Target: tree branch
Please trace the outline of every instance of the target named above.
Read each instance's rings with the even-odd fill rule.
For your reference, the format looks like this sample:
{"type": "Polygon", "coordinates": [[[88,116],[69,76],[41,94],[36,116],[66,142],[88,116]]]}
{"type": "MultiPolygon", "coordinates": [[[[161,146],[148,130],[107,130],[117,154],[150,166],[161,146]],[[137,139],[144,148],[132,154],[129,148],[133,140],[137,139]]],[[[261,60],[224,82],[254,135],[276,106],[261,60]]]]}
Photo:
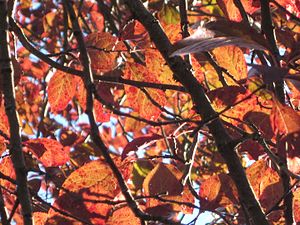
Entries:
{"type": "Polygon", "coordinates": [[[118,168],[112,159],[107,148],[99,135],[99,131],[95,119],[93,111],[93,106],[94,92],[95,88],[93,82],[93,78],[90,61],[84,41],[83,37],[82,32],[75,14],[71,1],[64,0],[65,5],[66,4],[72,24],[74,35],[77,41],[80,51],[80,57],[83,67],[83,79],[87,93],[86,106],[86,112],[88,116],[91,128],[91,136],[96,145],[98,145],[101,150],[103,156],[108,164],[112,170],[117,180],[123,194],[126,200],[128,205],[133,212],[141,221],[143,224],[143,220],[154,221],[159,221],[163,223],[170,224],[179,224],[173,221],[157,216],[152,216],[141,211],[138,206],[131,193],[123,177],[118,168]]]}
{"type": "MultiPolygon", "coordinates": [[[[170,58],[169,56],[172,46],[169,40],[163,31],[155,17],[146,9],[141,1],[137,0],[125,0],[125,2],[131,11],[134,17],[138,19],[148,31],[151,39],[166,61],[175,75],[177,80],[182,84],[191,95],[197,111],[201,116],[205,121],[205,119],[216,115],[216,113],[213,109],[208,98],[205,93],[202,86],[198,82],[186,65],[186,64],[181,57],[176,57],[170,58]]],[[[257,201],[248,181],[238,156],[235,152],[231,137],[229,136],[220,120],[216,119],[211,122],[208,126],[215,139],[219,152],[225,160],[232,178],[236,184],[241,202],[245,205],[246,211],[250,216],[251,223],[256,224],[267,225],[268,223],[258,201],[257,201]]]]}
{"type": "Polygon", "coordinates": [[[27,169],[26,171],[24,156],[22,150],[21,139],[20,126],[18,120],[18,116],[16,110],[15,94],[14,85],[14,73],[11,62],[9,44],[8,22],[7,9],[7,0],[1,0],[0,3],[0,70],[1,77],[3,84],[3,88],[5,108],[6,114],[8,118],[10,129],[10,145],[11,157],[15,171],[16,175],[17,189],[17,196],[22,208],[23,220],[25,225],[32,225],[32,214],[31,201],[27,185],[27,169]]]}

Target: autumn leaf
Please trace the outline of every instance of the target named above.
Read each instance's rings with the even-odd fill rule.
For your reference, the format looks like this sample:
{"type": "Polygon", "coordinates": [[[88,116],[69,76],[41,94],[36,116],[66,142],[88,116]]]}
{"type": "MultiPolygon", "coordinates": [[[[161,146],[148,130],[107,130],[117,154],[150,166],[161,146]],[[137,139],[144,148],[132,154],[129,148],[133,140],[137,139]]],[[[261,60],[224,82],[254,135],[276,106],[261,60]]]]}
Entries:
{"type": "Polygon", "coordinates": [[[300,188],[298,187],[293,193],[293,200],[294,216],[295,222],[298,223],[300,222],[300,188]]]}
{"type": "Polygon", "coordinates": [[[141,224],[139,218],[137,218],[129,207],[123,207],[114,211],[112,215],[110,216],[106,222],[106,225],[137,225],[141,224]]]}
{"type": "Polygon", "coordinates": [[[48,98],[49,102],[52,112],[56,112],[64,110],[72,99],[74,97],[76,89],[76,84],[74,79],[72,75],[59,71],[57,71],[50,80],[49,82],[48,91],[48,98]]]}
{"type": "Polygon", "coordinates": [[[228,108],[222,115],[225,120],[234,124],[238,124],[238,121],[234,119],[242,120],[246,113],[250,111],[263,111],[262,107],[260,105],[264,102],[259,102],[255,95],[250,96],[251,94],[250,90],[246,90],[242,87],[238,86],[229,86],[225,87],[219,88],[209,92],[208,95],[212,102],[212,104],[216,111],[219,112],[227,108],[228,108]],[[234,106],[229,109],[229,106],[234,106]]]}
{"type": "Polygon", "coordinates": [[[135,139],[128,143],[125,147],[121,155],[122,159],[126,158],[128,153],[132,151],[137,151],[137,150],[146,148],[146,147],[151,145],[157,141],[158,140],[163,138],[163,136],[156,134],[151,134],[153,135],[142,136],[135,139]]]}
{"type": "Polygon", "coordinates": [[[293,133],[289,133],[280,138],[277,143],[278,145],[278,155],[282,157],[287,159],[287,165],[289,170],[296,174],[300,174],[300,166],[299,168],[300,162],[300,131],[298,131],[293,133]]]}
{"type": "Polygon", "coordinates": [[[277,172],[268,166],[266,161],[264,160],[258,160],[249,167],[247,168],[246,173],[248,178],[255,193],[257,197],[260,201],[263,207],[267,210],[269,209],[277,203],[284,193],[281,179],[277,172]]]}
{"type": "Polygon", "coordinates": [[[69,147],[64,147],[57,141],[53,139],[41,138],[37,138],[39,139],[35,139],[29,140],[24,143],[26,147],[28,147],[29,151],[40,161],[41,161],[44,166],[47,167],[52,167],[64,165],[68,160],[69,162],[69,147]]]}
{"type": "Polygon", "coordinates": [[[232,180],[229,175],[225,174],[221,174],[217,175],[214,175],[207,179],[201,184],[199,193],[201,208],[204,210],[213,210],[219,207],[225,207],[231,204],[235,204],[238,202],[237,195],[237,190],[232,180]]]}
{"type": "MultiPolygon", "coordinates": [[[[235,5],[234,0],[217,0],[218,5],[220,6],[223,12],[229,19],[234,21],[238,21],[238,22],[242,20],[242,16],[241,15],[238,8],[235,5]]],[[[241,4],[242,4],[244,8],[247,13],[251,14],[257,10],[258,8],[259,7],[254,7],[253,0],[241,0],[241,4]]]]}
{"type": "Polygon", "coordinates": [[[146,195],[166,194],[169,195],[179,195],[182,191],[182,185],[180,181],[166,165],[162,163],[158,163],[154,168],[146,177],[143,183],[143,187],[146,195]]]}
{"type": "MultiPolygon", "coordinates": [[[[0,172],[5,175],[13,179],[16,179],[16,176],[12,161],[11,161],[10,157],[6,157],[2,159],[0,163],[0,172]]],[[[0,182],[1,186],[2,186],[9,190],[14,191],[15,187],[16,186],[7,180],[5,179],[0,179],[0,182]]]]}
{"type": "Polygon", "coordinates": [[[282,105],[278,100],[274,100],[273,102],[273,106],[272,111],[270,117],[271,123],[274,133],[280,135],[284,135],[297,132],[300,131],[300,117],[298,113],[296,112],[291,108],[287,106],[282,105]]]}
{"type": "MultiPolygon", "coordinates": [[[[145,60],[148,72],[149,71],[151,71],[152,72],[147,75],[150,76],[154,76],[153,78],[149,78],[151,79],[159,81],[160,83],[169,84],[174,84],[176,83],[173,78],[173,74],[169,67],[166,65],[165,61],[159,52],[156,50],[149,49],[145,54],[145,60]]],[[[145,80],[147,79],[143,78],[141,79],[145,80]]]]}
{"type": "MultiPolygon", "coordinates": [[[[90,221],[95,224],[103,224],[105,220],[106,215],[112,206],[101,202],[104,200],[113,200],[114,197],[119,191],[116,180],[110,167],[104,162],[100,160],[96,160],[88,163],[73,172],[65,181],[62,186],[62,189],[57,200],[55,201],[54,205],[59,208],[85,221],[90,221]]],[[[48,216],[52,218],[60,214],[51,209],[48,216]]]]}
{"type": "Polygon", "coordinates": [[[117,38],[106,32],[96,32],[89,34],[86,38],[86,45],[88,49],[88,53],[90,57],[92,70],[96,73],[104,73],[112,70],[116,67],[117,63],[116,60],[118,56],[119,52],[114,51],[119,49],[117,38]]]}
{"type": "MultiPolygon", "coordinates": [[[[134,111],[138,112],[140,117],[147,119],[151,119],[153,120],[157,119],[161,112],[159,108],[153,104],[147,96],[139,89],[135,87],[131,86],[125,86],[125,90],[127,97],[127,101],[128,105],[134,109],[134,111]]],[[[150,81],[157,82],[154,75],[145,67],[139,64],[135,63],[127,63],[125,69],[124,76],[126,79],[130,79],[139,81],[143,81],[147,80],[150,81]]],[[[160,90],[146,89],[149,95],[155,101],[162,107],[166,105],[166,100],[164,92],[160,90]]]]}
{"type": "Polygon", "coordinates": [[[102,14],[96,11],[91,11],[90,13],[91,17],[91,21],[92,21],[97,31],[102,31],[104,27],[104,18],[102,14]]]}
{"type": "Polygon", "coordinates": [[[234,79],[238,81],[247,78],[247,67],[244,55],[241,49],[235,46],[223,46],[225,47],[220,47],[216,48],[212,51],[215,58],[219,66],[223,67],[224,68],[234,77],[234,79]]]}
{"type": "Polygon", "coordinates": [[[212,50],[218,47],[233,45],[239,47],[261,50],[268,49],[268,45],[265,39],[254,29],[246,25],[242,22],[236,22],[230,21],[220,20],[218,21],[210,22],[203,27],[199,26],[194,33],[190,36],[182,40],[175,43],[172,52],[170,53],[170,57],[194,53],[198,53],[212,50]]]}

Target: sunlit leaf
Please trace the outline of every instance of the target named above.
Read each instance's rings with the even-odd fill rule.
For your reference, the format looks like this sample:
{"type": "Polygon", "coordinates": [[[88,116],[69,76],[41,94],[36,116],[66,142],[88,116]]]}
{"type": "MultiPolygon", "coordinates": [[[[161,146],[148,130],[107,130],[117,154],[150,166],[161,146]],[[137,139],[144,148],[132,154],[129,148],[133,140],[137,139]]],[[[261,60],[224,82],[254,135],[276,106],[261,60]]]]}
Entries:
{"type": "MultiPolygon", "coordinates": [[[[5,175],[13,179],[16,179],[16,176],[12,161],[11,161],[10,157],[6,157],[2,159],[0,163],[0,172],[5,175]]],[[[16,186],[7,180],[5,179],[0,179],[0,185],[8,189],[13,191],[15,187],[16,186]]]]}
{"type": "MultiPolygon", "coordinates": [[[[90,221],[96,224],[104,224],[106,215],[112,206],[107,204],[101,203],[105,200],[113,200],[114,197],[119,191],[117,187],[117,182],[110,168],[105,162],[98,160],[86,164],[73,172],[65,181],[63,184],[63,188],[60,193],[59,198],[55,201],[54,205],[59,208],[85,221],[90,221]]],[[[60,214],[52,210],[49,213],[52,218],[60,214]]]]}
{"type": "Polygon", "coordinates": [[[257,161],[249,167],[246,169],[247,176],[255,193],[257,197],[260,201],[263,207],[267,210],[269,209],[277,203],[284,193],[281,179],[277,172],[268,166],[266,161],[264,160],[261,160],[257,161]]]}
{"type": "Polygon", "coordinates": [[[122,208],[115,210],[111,216],[110,216],[106,222],[107,225],[137,225],[141,224],[139,218],[137,218],[129,207],[122,207],[122,208]]]}
{"type": "Polygon", "coordinates": [[[292,133],[287,133],[289,134],[285,135],[278,140],[278,155],[282,157],[287,159],[287,163],[288,169],[294,173],[299,174],[300,172],[300,131],[299,131],[292,133]]]}
{"type": "Polygon", "coordinates": [[[86,41],[86,47],[87,45],[89,55],[91,59],[91,66],[94,72],[99,73],[104,73],[112,70],[116,67],[117,63],[116,60],[118,56],[118,52],[114,51],[119,49],[118,48],[117,43],[117,38],[106,32],[99,32],[97,33],[92,33],[87,36],[86,41]]]}
{"type": "Polygon", "coordinates": [[[296,191],[293,192],[293,200],[294,216],[295,222],[299,223],[300,221],[300,190],[299,186],[296,190],[296,191]]]}
{"type": "Polygon", "coordinates": [[[237,47],[233,46],[223,46],[225,47],[220,47],[213,50],[214,57],[215,57],[218,64],[220,66],[224,68],[237,80],[245,79],[247,76],[247,67],[244,55],[241,49],[237,47]]]}
{"type": "MultiPolygon", "coordinates": [[[[230,20],[237,21],[241,21],[242,19],[242,17],[240,13],[238,8],[235,6],[234,1],[235,0],[217,0],[218,3],[224,13],[230,20]]],[[[255,7],[254,8],[253,1],[251,0],[241,0],[241,4],[242,4],[244,8],[247,13],[251,14],[257,10],[259,8],[255,7]]]]}
{"type": "Polygon", "coordinates": [[[213,210],[219,207],[225,207],[231,204],[235,204],[238,202],[237,195],[237,190],[232,180],[229,175],[225,174],[220,174],[218,175],[212,176],[206,180],[201,184],[199,193],[200,199],[201,208],[204,210],[213,210]]]}
{"type": "MultiPolygon", "coordinates": [[[[139,113],[139,116],[147,119],[151,119],[155,120],[159,116],[161,112],[159,108],[153,104],[149,98],[139,89],[135,87],[131,86],[125,86],[125,91],[127,96],[127,100],[128,106],[133,107],[134,111],[139,113]]],[[[127,63],[124,74],[125,78],[140,81],[148,81],[158,82],[154,75],[145,67],[139,64],[135,63],[127,63]]],[[[157,104],[161,106],[165,106],[166,100],[164,92],[160,90],[146,89],[146,90],[153,100],[157,102],[157,104]]]]}
{"type": "Polygon", "coordinates": [[[48,167],[52,167],[64,165],[68,160],[69,162],[69,148],[67,147],[62,146],[58,141],[51,139],[43,138],[39,138],[37,139],[33,139],[25,142],[25,144],[29,149],[29,150],[37,159],[41,161],[44,166],[48,167]]]}
{"type": "Polygon", "coordinates": [[[168,24],[176,24],[180,22],[180,15],[178,11],[175,7],[170,4],[165,4],[162,9],[158,12],[158,17],[161,22],[168,24]]]}
{"type": "Polygon", "coordinates": [[[59,71],[57,71],[53,76],[50,81],[48,87],[48,98],[52,112],[57,112],[65,109],[70,101],[71,101],[75,94],[76,88],[76,84],[74,78],[71,74],[69,74],[59,71]]]}
{"type": "Polygon", "coordinates": [[[300,131],[300,115],[290,107],[282,105],[278,100],[274,100],[274,102],[271,115],[270,116],[271,123],[273,130],[276,134],[283,135],[294,133],[298,131],[300,131]]]}

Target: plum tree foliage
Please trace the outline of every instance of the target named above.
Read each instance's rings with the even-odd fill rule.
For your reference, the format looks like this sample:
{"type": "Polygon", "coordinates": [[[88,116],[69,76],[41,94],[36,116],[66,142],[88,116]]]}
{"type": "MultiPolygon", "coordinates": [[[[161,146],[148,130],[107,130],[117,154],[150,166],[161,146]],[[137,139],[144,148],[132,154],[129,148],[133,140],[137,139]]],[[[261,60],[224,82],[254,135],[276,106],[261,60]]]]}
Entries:
{"type": "Polygon", "coordinates": [[[1,0],[0,5],[0,212],[1,224],[49,225],[108,224],[201,224],[199,217],[203,212],[210,212],[212,224],[247,224],[251,225],[284,224],[300,224],[300,52],[300,2],[296,0],[76,0],[1,0]]]}

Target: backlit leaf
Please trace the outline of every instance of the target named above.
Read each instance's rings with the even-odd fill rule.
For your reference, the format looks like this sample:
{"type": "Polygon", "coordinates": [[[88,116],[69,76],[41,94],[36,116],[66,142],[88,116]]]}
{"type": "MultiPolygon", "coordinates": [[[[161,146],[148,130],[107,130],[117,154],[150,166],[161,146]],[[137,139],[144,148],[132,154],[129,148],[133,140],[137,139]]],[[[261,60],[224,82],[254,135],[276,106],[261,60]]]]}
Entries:
{"type": "Polygon", "coordinates": [[[129,207],[123,207],[114,211],[112,215],[110,216],[106,222],[106,225],[137,225],[141,224],[139,218],[137,218],[129,207]]]}
{"type": "Polygon", "coordinates": [[[233,46],[223,46],[225,47],[220,47],[213,50],[213,53],[218,65],[224,68],[237,80],[245,79],[247,76],[247,67],[244,55],[241,49],[237,47],[233,46]]]}
{"type": "Polygon", "coordinates": [[[91,61],[91,66],[93,71],[97,73],[104,73],[113,70],[117,64],[116,63],[116,58],[118,57],[118,53],[113,50],[117,50],[117,38],[106,32],[99,32],[97,33],[92,33],[87,36],[86,40],[86,44],[91,61]]]}
{"type": "MultiPolygon", "coordinates": [[[[11,161],[10,157],[6,157],[2,159],[0,163],[0,172],[5,175],[13,179],[16,179],[16,176],[12,161],[11,161]]],[[[0,179],[0,185],[12,191],[14,191],[15,185],[8,181],[4,179],[0,179]]]]}
{"type": "Polygon", "coordinates": [[[287,106],[282,105],[278,100],[274,100],[272,111],[270,117],[272,127],[274,132],[279,135],[285,135],[290,133],[294,133],[298,131],[300,131],[300,117],[298,113],[296,112],[291,108],[287,106]]]}
{"type": "Polygon", "coordinates": [[[293,192],[293,200],[294,216],[295,222],[298,223],[300,222],[300,189],[299,187],[296,189],[297,190],[293,192]]]}
{"type": "MultiPolygon", "coordinates": [[[[140,117],[145,117],[143,118],[155,120],[159,116],[161,112],[159,108],[153,104],[147,96],[139,89],[135,87],[131,86],[125,86],[125,90],[127,97],[127,102],[129,106],[133,108],[135,112],[138,112],[140,117]]],[[[124,73],[124,78],[140,81],[157,82],[157,80],[151,71],[145,67],[139,64],[135,63],[127,63],[124,73]]],[[[146,89],[146,90],[153,100],[157,102],[161,106],[165,106],[166,100],[164,92],[160,90],[146,89]]]]}
{"type": "Polygon", "coordinates": [[[300,131],[292,133],[289,133],[280,138],[278,142],[278,155],[282,157],[283,158],[287,158],[287,163],[288,169],[294,173],[299,174],[300,172],[300,131]]]}
{"type": "MultiPolygon", "coordinates": [[[[235,0],[217,0],[218,3],[224,13],[230,20],[237,21],[241,21],[242,19],[242,17],[240,13],[238,8],[235,6],[234,1],[235,0]]],[[[258,8],[253,6],[253,0],[241,0],[241,2],[244,8],[247,13],[251,14],[258,8]]]]}
{"type": "Polygon", "coordinates": [[[249,167],[247,168],[246,173],[248,178],[255,193],[257,197],[260,201],[263,207],[267,210],[274,206],[277,201],[282,197],[284,192],[281,179],[277,172],[268,166],[266,161],[264,160],[259,160],[254,163],[249,167]]]}
{"type": "Polygon", "coordinates": [[[201,184],[199,193],[201,208],[204,210],[214,210],[219,207],[225,207],[232,204],[236,204],[238,202],[237,195],[237,190],[232,180],[229,175],[225,174],[218,174],[220,175],[216,175],[212,176],[206,180],[201,184]]]}
{"type": "MultiPolygon", "coordinates": [[[[117,187],[117,182],[109,166],[105,162],[98,160],[88,163],[76,170],[67,178],[63,184],[63,188],[59,194],[59,198],[55,201],[54,205],[59,208],[85,221],[90,221],[94,224],[104,224],[106,216],[112,206],[100,202],[104,200],[112,200],[119,191],[117,187]]],[[[60,214],[52,210],[49,213],[52,218],[60,214]]]]}
{"type": "Polygon", "coordinates": [[[37,138],[39,139],[34,139],[26,141],[24,144],[28,147],[30,152],[40,161],[41,161],[44,166],[47,167],[52,167],[64,165],[68,160],[69,162],[69,147],[65,147],[61,145],[58,141],[52,139],[42,138],[37,138]]]}
{"type": "Polygon", "coordinates": [[[76,84],[73,76],[70,74],[65,73],[60,71],[57,71],[50,80],[48,87],[48,98],[52,112],[56,112],[64,110],[72,99],[74,97],[76,89],[76,84]]]}
{"type": "Polygon", "coordinates": [[[164,164],[162,163],[158,163],[154,168],[147,176],[144,181],[143,186],[146,195],[153,195],[160,194],[164,193],[170,195],[179,195],[182,191],[183,187],[180,181],[168,167],[164,164]]]}

